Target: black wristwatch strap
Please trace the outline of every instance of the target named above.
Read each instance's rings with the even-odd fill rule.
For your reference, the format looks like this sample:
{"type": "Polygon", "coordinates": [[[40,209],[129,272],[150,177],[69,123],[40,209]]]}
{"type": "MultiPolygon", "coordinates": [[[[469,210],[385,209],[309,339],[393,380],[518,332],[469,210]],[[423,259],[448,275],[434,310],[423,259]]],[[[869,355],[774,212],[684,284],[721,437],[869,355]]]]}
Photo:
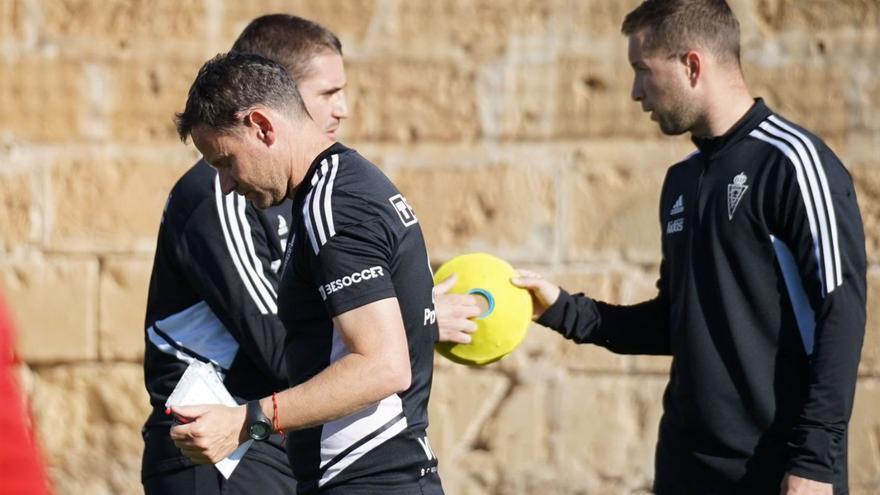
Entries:
{"type": "Polygon", "coordinates": [[[264,440],[270,436],[272,432],[272,424],[268,417],[263,413],[259,400],[252,400],[247,403],[246,408],[246,425],[248,436],[252,439],[259,441],[264,440]]]}

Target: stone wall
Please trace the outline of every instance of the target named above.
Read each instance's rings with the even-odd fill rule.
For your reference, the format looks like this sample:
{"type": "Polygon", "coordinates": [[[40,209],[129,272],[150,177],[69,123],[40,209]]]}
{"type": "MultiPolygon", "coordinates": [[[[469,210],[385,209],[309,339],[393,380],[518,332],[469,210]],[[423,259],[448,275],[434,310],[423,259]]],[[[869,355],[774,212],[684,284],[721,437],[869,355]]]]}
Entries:
{"type": "MultiPolygon", "coordinates": [[[[655,206],[666,166],[690,151],[687,138],[665,138],[628,98],[631,74],[618,24],[637,0],[26,0],[0,0],[0,281],[17,319],[23,383],[31,402],[57,494],[126,494],[139,492],[140,428],[148,403],[142,384],[143,312],[158,219],[169,188],[198,154],[176,140],[172,120],[200,63],[226,48],[251,17],[283,10],[316,19],[339,33],[345,47],[352,114],[342,139],[379,164],[404,191],[419,214],[435,263],[465,251],[485,250],[611,302],[632,303],[652,296],[660,249],[655,206]]],[[[505,360],[480,370],[438,360],[431,406],[431,435],[449,494],[647,494],[668,359],[617,356],[596,348],[571,344],[536,326],[523,346],[505,360]]],[[[880,216],[880,5],[877,0],[733,0],[742,24],[744,68],[753,90],[782,113],[821,134],[840,155],[856,179],[868,239],[869,317],[850,441],[852,494],[880,493],[880,216]]]]}

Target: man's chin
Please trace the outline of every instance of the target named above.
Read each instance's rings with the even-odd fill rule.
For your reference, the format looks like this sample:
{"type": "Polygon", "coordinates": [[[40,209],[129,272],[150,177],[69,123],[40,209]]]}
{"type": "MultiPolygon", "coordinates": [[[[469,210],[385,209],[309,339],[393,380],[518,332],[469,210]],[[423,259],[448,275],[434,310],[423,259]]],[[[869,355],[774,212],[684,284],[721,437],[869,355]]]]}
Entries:
{"type": "Polygon", "coordinates": [[[254,204],[257,208],[263,210],[277,205],[281,203],[281,201],[274,201],[269,198],[262,198],[258,201],[255,201],[254,204]]]}
{"type": "Polygon", "coordinates": [[[665,135],[670,136],[676,136],[681,135],[689,131],[689,128],[676,122],[672,122],[657,117],[656,121],[659,127],[661,132],[665,135]]]}
{"type": "Polygon", "coordinates": [[[669,128],[665,128],[662,126],[660,126],[661,133],[667,136],[679,136],[684,134],[688,132],[688,129],[669,128]]]}
{"type": "Polygon", "coordinates": [[[259,209],[265,209],[273,206],[271,199],[263,195],[259,195],[251,193],[245,196],[248,201],[255,207],[259,209]]]}
{"type": "Polygon", "coordinates": [[[265,197],[260,198],[260,202],[254,202],[254,205],[259,209],[265,209],[282,204],[285,201],[286,197],[282,196],[276,199],[268,196],[263,196],[265,197]]]}

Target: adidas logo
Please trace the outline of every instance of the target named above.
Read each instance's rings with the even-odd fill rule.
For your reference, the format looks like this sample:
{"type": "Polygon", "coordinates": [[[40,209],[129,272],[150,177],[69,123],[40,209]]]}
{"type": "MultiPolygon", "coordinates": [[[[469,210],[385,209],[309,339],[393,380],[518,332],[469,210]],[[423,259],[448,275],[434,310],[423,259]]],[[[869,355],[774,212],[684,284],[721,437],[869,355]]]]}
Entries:
{"type": "Polygon", "coordinates": [[[278,223],[278,228],[277,232],[279,237],[283,237],[285,235],[289,232],[289,227],[285,219],[282,215],[277,215],[278,223]]]}
{"type": "Polygon", "coordinates": [[[670,215],[672,216],[680,214],[684,212],[683,195],[679,195],[672,208],[670,211],[670,215]]]}

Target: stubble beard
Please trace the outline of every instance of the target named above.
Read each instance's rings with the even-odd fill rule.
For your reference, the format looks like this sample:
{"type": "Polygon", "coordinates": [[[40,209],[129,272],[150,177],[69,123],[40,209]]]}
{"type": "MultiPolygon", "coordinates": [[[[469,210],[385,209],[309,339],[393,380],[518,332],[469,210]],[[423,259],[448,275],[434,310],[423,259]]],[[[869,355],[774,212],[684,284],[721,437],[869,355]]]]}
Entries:
{"type": "Polygon", "coordinates": [[[670,95],[671,103],[668,110],[663,112],[657,112],[657,121],[663,134],[671,136],[677,136],[691,131],[697,122],[699,113],[694,103],[690,101],[683,91],[676,91],[670,95]]]}

